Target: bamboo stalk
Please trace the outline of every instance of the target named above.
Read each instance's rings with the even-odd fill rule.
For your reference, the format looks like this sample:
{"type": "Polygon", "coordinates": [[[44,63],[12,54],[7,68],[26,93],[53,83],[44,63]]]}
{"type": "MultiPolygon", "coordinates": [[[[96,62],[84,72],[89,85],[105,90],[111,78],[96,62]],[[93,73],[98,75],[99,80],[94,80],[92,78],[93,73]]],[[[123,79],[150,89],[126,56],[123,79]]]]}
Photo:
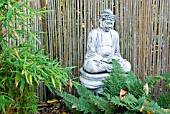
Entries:
{"type": "MultiPolygon", "coordinates": [[[[167,59],[168,57],[168,73],[170,73],[170,16],[168,16],[168,30],[167,34],[168,32],[167,43],[167,48],[168,46],[167,51],[169,54],[166,55],[168,55],[167,59]]],[[[168,10],[167,14],[170,14],[170,1],[168,0],[168,8],[167,6],[168,10]]]]}
{"type": "Polygon", "coordinates": [[[65,0],[61,1],[63,2],[63,8],[62,6],[63,10],[63,29],[62,27],[63,31],[63,46],[64,44],[63,51],[64,49],[63,57],[64,55],[63,61],[64,59],[63,67],[66,67],[67,66],[68,58],[68,50],[67,45],[68,47],[67,41],[68,43],[67,32],[67,21],[68,15],[67,17],[68,6],[67,2],[65,0]]]}
{"type": "Polygon", "coordinates": [[[144,81],[144,79],[147,74],[145,73],[147,73],[145,69],[147,68],[145,68],[146,64],[146,51],[147,53],[146,46],[146,37],[147,23],[147,8],[148,8],[145,0],[143,3],[143,11],[144,9],[143,16],[143,28],[145,28],[141,31],[143,31],[143,35],[141,36],[143,36],[142,41],[143,39],[142,46],[143,44],[142,48],[142,52],[143,50],[142,55],[142,61],[143,59],[142,63],[143,65],[141,70],[142,74],[142,78],[144,81]]]}
{"type": "MultiPolygon", "coordinates": [[[[46,50],[45,54],[50,54],[50,59],[57,59],[63,67],[76,65],[78,69],[74,69],[71,75],[73,77],[78,77],[80,68],[83,64],[86,51],[87,38],[89,33],[91,29],[98,27],[98,17],[100,12],[104,9],[109,8],[113,11],[115,9],[116,20],[115,27],[119,34],[120,38],[120,48],[122,56],[126,59],[131,62],[133,72],[137,75],[137,77],[143,80],[146,75],[156,75],[164,73],[166,71],[170,71],[170,49],[169,45],[170,23],[170,1],[168,0],[139,0],[131,0],[127,1],[123,0],[109,0],[105,1],[101,0],[84,0],[51,0],[46,3],[45,0],[34,0],[34,2],[29,5],[37,9],[44,6],[48,9],[55,10],[43,16],[42,21],[35,17],[35,21],[36,23],[34,29],[37,30],[42,30],[46,32],[42,36],[38,36],[42,43],[41,45],[35,42],[38,50],[40,46],[45,45],[46,50]],[[113,7],[114,3],[116,5],[113,7]]],[[[11,44],[15,42],[17,46],[21,41],[13,42],[10,40],[11,44]]],[[[160,90],[154,90],[154,94],[158,94],[160,90]]],[[[164,86],[164,84],[160,82],[160,86],[164,86]]]]}
{"type": "Polygon", "coordinates": [[[86,42],[87,36],[87,21],[86,23],[87,15],[86,17],[87,11],[87,7],[86,9],[87,4],[86,0],[84,0],[84,26],[85,24],[84,29],[84,43],[83,41],[84,45],[84,51],[83,49],[84,53],[85,56],[86,52],[86,44],[87,40],[86,42]]]}
{"type": "Polygon", "coordinates": [[[83,12],[82,14],[84,7],[83,9],[83,4],[82,0],[80,0],[80,48],[81,46],[80,50],[79,54],[80,52],[80,62],[79,66],[82,66],[83,64],[84,55],[83,50],[83,35],[84,37],[83,30],[84,26],[83,17],[83,12]]]}
{"type": "Polygon", "coordinates": [[[79,71],[80,67],[80,52],[79,54],[81,46],[80,45],[80,24],[81,26],[80,19],[80,1],[78,0],[77,5],[77,26],[78,24],[77,29],[77,45],[78,43],[77,48],[77,64],[78,68],[77,66],[78,69],[76,73],[77,75],[75,76],[79,76],[80,75],[79,71]]]}
{"type": "Polygon", "coordinates": [[[73,2],[69,1],[69,7],[70,5],[69,12],[70,10],[69,15],[69,31],[70,29],[69,36],[69,46],[68,44],[69,50],[69,66],[72,66],[73,63],[72,58],[72,52],[73,54],[72,49],[72,36],[73,38],[72,32],[73,28],[72,30],[72,20],[73,22],[72,17],[72,12],[73,6],[72,8],[72,3],[73,2]]]}

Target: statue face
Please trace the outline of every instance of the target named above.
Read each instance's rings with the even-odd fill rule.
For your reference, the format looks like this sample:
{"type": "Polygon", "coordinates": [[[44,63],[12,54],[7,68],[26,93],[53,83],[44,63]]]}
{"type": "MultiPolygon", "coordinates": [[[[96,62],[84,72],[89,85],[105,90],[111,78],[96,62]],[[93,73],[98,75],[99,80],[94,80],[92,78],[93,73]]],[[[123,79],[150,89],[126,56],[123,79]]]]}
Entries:
{"type": "Polygon", "coordinates": [[[108,32],[112,29],[113,29],[114,23],[114,21],[110,20],[103,20],[101,24],[103,25],[101,27],[103,31],[108,32]]]}
{"type": "Polygon", "coordinates": [[[99,18],[100,27],[101,27],[103,31],[108,32],[111,30],[109,29],[113,29],[114,24],[115,20],[115,15],[113,15],[113,12],[109,9],[105,9],[107,10],[102,11],[99,18]]]}

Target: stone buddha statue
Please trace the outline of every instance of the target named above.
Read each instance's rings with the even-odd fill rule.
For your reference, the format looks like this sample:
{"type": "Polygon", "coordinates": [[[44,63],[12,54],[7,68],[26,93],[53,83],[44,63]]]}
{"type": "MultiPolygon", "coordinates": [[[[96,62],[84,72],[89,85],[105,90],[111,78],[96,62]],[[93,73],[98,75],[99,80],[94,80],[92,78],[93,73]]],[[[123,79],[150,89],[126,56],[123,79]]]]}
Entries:
{"type": "Polygon", "coordinates": [[[99,88],[100,90],[103,86],[102,80],[105,80],[109,75],[112,69],[112,61],[113,59],[118,61],[122,68],[126,73],[130,71],[131,69],[131,65],[125,58],[124,60],[120,54],[119,43],[119,36],[117,31],[113,30],[113,28],[115,20],[115,15],[113,15],[113,12],[109,9],[105,9],[107,10],[102,11],[100,15],[99,20],[100,27],[97,28],[90,31],[89,36],[88,34],[87,50],[83,66],[80,70],[81,75],[80,78],[81,83],[87,88],[90,89],[98,91],[100,91],[99,88]]]}

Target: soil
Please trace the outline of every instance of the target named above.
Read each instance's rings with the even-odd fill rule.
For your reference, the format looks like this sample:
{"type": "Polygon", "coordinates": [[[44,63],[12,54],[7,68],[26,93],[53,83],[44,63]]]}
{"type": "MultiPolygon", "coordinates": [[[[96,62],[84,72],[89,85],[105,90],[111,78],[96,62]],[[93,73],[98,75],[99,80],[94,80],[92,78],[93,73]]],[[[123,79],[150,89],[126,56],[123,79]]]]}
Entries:
{"type": "Polygon", "coordinates": [[[54,100],[49,100],[46,102],[41,102],[38,106],[39,110],[40,109],[37,113],[38,114],[74,114],[71,112],[72,111],[68,109],[64,103],[63,100],[59,100],[53,99],[54,100]]]}

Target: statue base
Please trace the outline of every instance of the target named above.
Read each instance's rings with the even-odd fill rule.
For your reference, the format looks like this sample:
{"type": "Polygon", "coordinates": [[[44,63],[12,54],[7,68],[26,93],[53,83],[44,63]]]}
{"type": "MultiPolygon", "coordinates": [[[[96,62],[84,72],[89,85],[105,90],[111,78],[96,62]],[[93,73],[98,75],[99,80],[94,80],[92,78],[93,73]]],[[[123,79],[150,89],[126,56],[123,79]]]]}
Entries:
{"type": "Polygon", "coordinates": [[[82,67],[80,70],[81,75],[80,76],[80,80],[83,85],[87,88],[91,90],[97,90],[98,88],[102,88],[104,84],[102,81],[106,79],[109,75],[109,73],[105,73],[91,74],[84,71],[82,67]]]}

